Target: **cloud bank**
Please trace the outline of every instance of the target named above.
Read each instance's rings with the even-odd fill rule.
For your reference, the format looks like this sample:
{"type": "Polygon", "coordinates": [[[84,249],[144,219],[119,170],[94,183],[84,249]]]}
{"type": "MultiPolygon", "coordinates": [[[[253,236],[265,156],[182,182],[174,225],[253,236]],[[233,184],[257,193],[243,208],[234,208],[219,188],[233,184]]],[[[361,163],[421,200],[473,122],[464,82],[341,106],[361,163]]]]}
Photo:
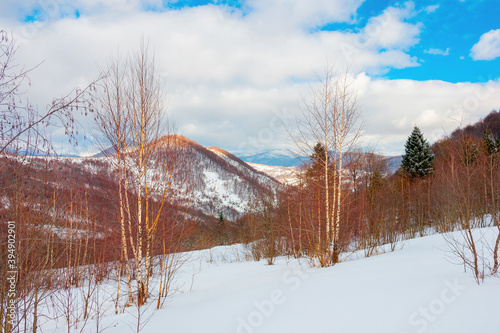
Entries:
{"type": "MultiPolygon", "coordinates": [[[[81,0],[69,2],[44,1],[45,7],[35,0],[15,1],[0,4],[0,19],[6,24],[5,28],[14,32],[20,44],[18,62],[30,66],[43,62],[33,74],[29,99],[42,106],[76,86],[82,86],[97,76],[99,67],[105,66],[110,55],[123,54],[136,50],[142,36],[148,39],[160,66],[167,96],[168,112],[176,122],[180,133],[205,145],[215,145],[234,151],[249,149],[261,150],[286,147],[287,137],[283,127],[296,113],[302,93],[314,86],[317,73],[321,74],[327,61],[341,69],[349,67],[358,80],[361,106],[366,117],[365,142],[375,144],[378,150],[390,154],[402,151],[404,141],[415,123],[433,140],[463,122],[474,121],[499,105],[498,82],[453,84],[439,81],[386,80],[380,77],[389,71],[420,66],[419,59],[409,52],[420,42],[420,33],[425,28],[418,15],[431,15],[437,8],[432,6],[420,12],[411,1],[388,7],[372,17],[359,18],[358,11],[364,1],[324,0],[305,1],[249,0],[235,4],[218,1],[195,7],[177,5],[178,9],[172,9],[168,2],[156,0],[117,0],[104,3],[96,0],[81,0]],[[324,29],[331,24],[341,24],[341,29],[324,29]],[[358,28],[354,23],[365,22],[358,28]]],[[[63,135],[55,130],[53,137],[62,141],[63,135]]]]}

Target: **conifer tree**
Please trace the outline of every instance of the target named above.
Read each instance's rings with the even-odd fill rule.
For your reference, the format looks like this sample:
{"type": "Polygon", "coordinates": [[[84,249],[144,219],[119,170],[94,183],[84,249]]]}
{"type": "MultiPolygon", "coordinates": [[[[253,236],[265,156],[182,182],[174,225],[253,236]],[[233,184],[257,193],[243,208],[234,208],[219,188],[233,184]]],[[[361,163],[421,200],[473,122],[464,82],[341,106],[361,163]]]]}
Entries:
{"type": "Polygon", "coordinates": [[[411,134],[408,138],[405,145],[405,153],[402,157],[402,162],[401,169],[405,172],[412,178],[424,177],[432,173],[434,162],[434,155],[430,149],[430,145],[425,139],[419,128],[415,126],[411,134]]]}
{"type": "Polygon", "coordinates": [[[327,158],[325,147],[321,143],[317,143],[314,148],[314,153],[310,156],[311,160],[311,164],[309,168],[306,173],[307,177],[319,179],[324,178],[324,172],[323,172],[327,158]]]}
{"type": "Polygon", "coordinates": [[[483,139],[483,146],[486,151],[489,155],[497,155],[500,149],[500,140],[497,139],[495,142],[495,140],[489,129],[488,129],[484,132],[483,139]]]}

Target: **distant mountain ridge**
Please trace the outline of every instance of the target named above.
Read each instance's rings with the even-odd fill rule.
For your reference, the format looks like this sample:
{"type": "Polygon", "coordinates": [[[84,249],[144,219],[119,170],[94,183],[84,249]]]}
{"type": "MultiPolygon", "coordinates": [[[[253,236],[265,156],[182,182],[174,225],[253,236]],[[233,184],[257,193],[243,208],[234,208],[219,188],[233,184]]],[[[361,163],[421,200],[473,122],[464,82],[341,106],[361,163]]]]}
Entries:
{"type": "Polygon", "coordinates": [[[69,157],[80,157],[80,156],[76,154],[66,153],[61,154],[51,153],[37,149],[18,149],[8,148],[9,147],[5,148],[4,153],[12,154],[17,155],[29,156],[38,157],[48,156],[69,157]]]}
{"type": "Polygon", "coordinates": [[[287,150],[268,150],[262,152],[249,154],[244,152],[236,153],[243,161],[253,163],[270,166],[293,167],[300,166],[304,161],[310,158],[306,156],[301,156],[295,155],[291,152],[287,150]]]}
{"type": "Polygon", "coordinates": [[[385,160],[387,164],[387,166],[391,174],[394,174],[400,168],[402,157],[401,155],[397,155],[397,156],[386,157],[385,160]]]}
{"type": "MultiPolygon", "coordinates": [[[[270,150],[259,153],[247,155],[243,153],[238,154],[241,158],[244,161],[255,167],[255,165],[259,165],[258,169],[267,172],[271,175],[275,173],[290,173],[291,168],[297,168],[310,161],[310,156],[298,156],[288,151],[280,150],[270,150]],[[283,169],[279,170],[280,166],[282,168],[290,168],[289,170],[283,169]],[[276,167],[279,169],[273,168],[265,168],[265,166],[272,167],[276,167]]],[[[395,173],[399,169],[401,162],[401,155],[396,156],[383,157],[387,163],[388,168],[391,174],[395,173]]]]}

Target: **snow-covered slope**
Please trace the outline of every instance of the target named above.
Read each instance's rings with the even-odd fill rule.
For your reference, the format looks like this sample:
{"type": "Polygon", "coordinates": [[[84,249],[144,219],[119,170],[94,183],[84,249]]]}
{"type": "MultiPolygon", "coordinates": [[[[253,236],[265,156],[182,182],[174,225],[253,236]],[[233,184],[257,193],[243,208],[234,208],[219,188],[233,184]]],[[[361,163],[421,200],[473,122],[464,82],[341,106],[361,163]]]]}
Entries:
{"type": "Polygon", "coordinates": [[[272,166],[254,163],[248,162],[246,163],[255,169],[268,175],[283,184],[294,185],[298,184],[299,180],[298,175],[300,171],[299,167],[295,167],[293,166],[289,167],[277,166],[272,166]]]}
{"type": "MultiPolygon", "coordinates": [[[[288,333],[319,332],[362,333],[411,333],[416,332],[441,333],[500,332],[500,301],[500,278],[488,277],[483,284],[478,285],[468,273],[464,273],[462,266],[451,263],[445,240],[440,234],[408,241],[396,251],[367,258],[352,259],[329,268],[310,268],[307,261],[300,262],[294,259],[280,258],[274,266],[267,266],[265,262],[243,261],[246,251],[240,244],[190,253],[175,282],[179,291],[169,299],[162,310],[154,310],[155,302],[141,314],[145,323],[142,333],[171,332],[182,333],[201,332],[208,333],[231,332],[243,333],[284,332],[288,333]]],[[[137,324],[137,310],[133,307],[118,315],[113,314],[113,299],[102,306],[109,309],[99,324],[109,333],[131,332],[137,324]]],[[[45,322],[42,327],[44,332],[64,332],[64,325],[62,317],[59,322],[45,322]]],[[[95,319],[90,319],[83,332],[93,332],[95,319]]],[[[482,233],[487,237],[495,236],[494,229],[475,230],[482,233]]]]}
{"type": "Polygon", "coordinates": [[[256,170],[235,156],[217,147],[206,148],[182,136],[176,136],[177,146],[180,152],[179,160],[186,176],[184,180],[174,179],[175,183],[184,185],[175,187],[181,196],[190,201],[190,206],[206,215],[218,217],[221,212],[229,219],[234,219],[245,213],[259,196],[267,194],[273,194],[280,185],[276,180],[263,173],[256,170]]]}
{"type": "MultiPolygon", "coordinates": [[[[276,180],[263,173],[256,170],[235,156],[217,147],[206,148],[187,138],[179,135],[172,135],[167,137],[162,137],[151,144],[154,150],[169,149],[171,158],[175,158],[175,170],[173,179],[171,195],[185,206],[189,205],[190,216],[206,216],[216,218],[222,213],[228,219],[233,220],[247,212],[251,205],[260,195],[273,194],[280,185],[276,180]]],[[[153,170],[149,173],[153,177],[161,172],[153,170]]],[[[153,168],[163,163],[151,163],[153,168]]],[[[165,156],[160,151],[158,159],[165,156]]],[[[114,157],[108,156],[108,160],[114,157]]]]}

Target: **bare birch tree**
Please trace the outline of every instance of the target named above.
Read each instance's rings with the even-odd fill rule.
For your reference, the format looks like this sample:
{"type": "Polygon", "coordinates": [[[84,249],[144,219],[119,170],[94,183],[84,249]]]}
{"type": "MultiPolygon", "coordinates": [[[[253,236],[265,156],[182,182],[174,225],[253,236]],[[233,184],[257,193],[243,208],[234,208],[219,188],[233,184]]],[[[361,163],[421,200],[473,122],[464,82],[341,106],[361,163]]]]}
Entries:
{"type": "MultiPolygon", "coordinates": [[[[101,146],[104,150],[107,145],[111,145],[111,150],[108,149],[109,161],[116,166],[118,189],[118,198],[120,233],[121,255],[119,273],[120,278],[123,269],[127,278],[128,296],[128,303],[133,303],[132,292],[128,245],[126,234],[125,209],[126,181],[126,170],[124,165],[125,161],[124,147],[126,147],[126,142],[128,126],[128,110],[126,106],[125,73],[128,63],[123,61],[119,57],[111,59],[106,71],[102,71],[104,78],[99,86],[96,100],[99,104],[95,116],[96,123],[104,141],[101,146]]],[[[120,284],[118,282],[116,307],[117,309],[120,296],[120,284]]]]}
{"type": "Polygon", "coordinates": [[[157,228],[167,201],[175,166],[175,156],[172,147],[175,143],[171,136],[159,136],[170,133],[171,129],[168,122],[164,121],[164,98],[158,70],[154,57],[150,55],[147,44],[141,41],[141,48],[139,52],[123,61],[112,59],[106,79],[101,86],[97,98],[100,104],[96,114],[97,127],[107,143],[113,147],[109,157],[116,168],[118,180],[118,200],[122,261],[122,266],[127,276],[128,294],[129,304],[132,300],[132,274],[129,259],[131,254],[134,261],[134,274],[137,285],[137,306],[143,305],[149,296],[149,283],[152,266],[151,261],[157,228]]]}
{"type": "Polygon", "coordinates": [[[318,222],[317,233],[317,258],[321,266],[329,266],[339,261],[339,249],[341,217],[341,211],[343,195],[343,162],[344,156],[357,142],[361,134],[361,127],[359,111],[357,104],[357,96],[354,84],[356,80],[346,71],[337,76],[332,67],[327,67],[323,75],[318,77],[318,86],[310,91],[310,97],[302,99],[300,116],[296,118],[297,131],[290,131],[293,142],[302,154],[310,155],[315,151],[314,147],[319,143],[326,153],[319,157],[319,163],[323,170],[321,180],[317,185],[323,193],[322,197],[324,212],[318,222]]]}

